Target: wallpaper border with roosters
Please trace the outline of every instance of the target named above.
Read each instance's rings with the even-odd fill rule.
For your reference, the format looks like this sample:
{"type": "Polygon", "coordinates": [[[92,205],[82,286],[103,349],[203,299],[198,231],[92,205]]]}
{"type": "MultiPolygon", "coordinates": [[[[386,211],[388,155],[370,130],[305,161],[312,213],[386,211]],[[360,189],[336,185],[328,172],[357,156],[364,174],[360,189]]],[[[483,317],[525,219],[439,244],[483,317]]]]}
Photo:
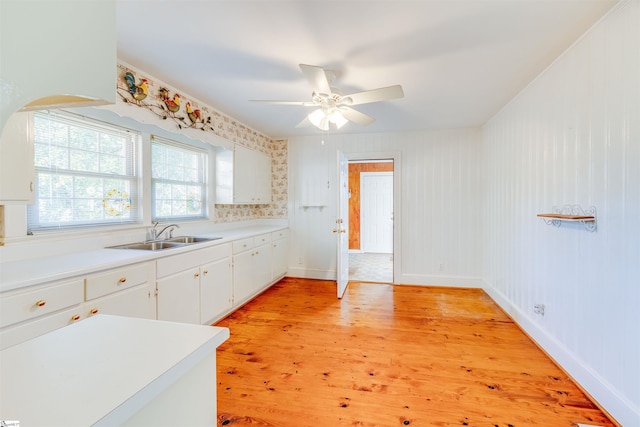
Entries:
{"type": "Polygon", "coordinates": [[[232,143],[262,152],[270,156],[272,160],[272,203],[267,205],[216,205],[211,217],[212,222],[221,223],[264,218],[287,218],[288,185],[287,180],[288,169],[287,158],[288,142],[284,140],[275,140],[210,107],[202,102],[120,60],[117,65],[116,104],[110,108],[120,115],[125,115],[144,123],[153,124],[165,130],[183,134],[190,138],[200,140],[215,146],[223,146],[230,148],[232,143]]]}

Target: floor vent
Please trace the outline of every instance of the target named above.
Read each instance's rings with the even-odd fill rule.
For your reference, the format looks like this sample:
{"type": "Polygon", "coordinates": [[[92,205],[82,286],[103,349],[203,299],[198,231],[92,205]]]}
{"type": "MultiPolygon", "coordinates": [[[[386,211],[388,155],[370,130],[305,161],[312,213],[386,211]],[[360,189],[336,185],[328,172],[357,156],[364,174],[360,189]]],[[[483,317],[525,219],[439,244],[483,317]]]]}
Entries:
{"type": "Polygon", "coordinates": [[[601,427],[603,426],[595,425],[585,424],[577,423],[577,426],[580,427],[601,427]]]}

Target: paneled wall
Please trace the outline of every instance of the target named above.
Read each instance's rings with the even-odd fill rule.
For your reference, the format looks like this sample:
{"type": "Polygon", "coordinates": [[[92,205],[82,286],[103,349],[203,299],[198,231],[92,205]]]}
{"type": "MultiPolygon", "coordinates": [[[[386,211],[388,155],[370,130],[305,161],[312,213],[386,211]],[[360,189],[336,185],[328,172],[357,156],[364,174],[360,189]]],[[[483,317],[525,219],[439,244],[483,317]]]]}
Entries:
{"type": "Polygon", "coordinates": [[[289,142],[289,217],[292,236],[289,274],[298,277],[335,278],[336,258],[336,239],[332,231],[336,217],[336,151],[341,150],[351,157],[370,158],[378,154],[398,153],[401,161],[395,163],[394,179],[400,182],[399,206],[394,215],[398,246],[394,247],[397,267],[394,278],[397,283],[473,286],[481,286],[481,214],[482,190],[480,165],[481,131],[476,129],[394,134],[346,134],[291,138],[289,142]],[[305,200],[317,200],[314,206],[305,200]]]}
{"type": "Polygon", "coordinates": [[[483,148],[484,168],[486,179],[486,218],[484,276],[492,296],[624,426],[640,426],[640,0],[631,0],[621,5],[582,38],[485,126],[483,148]],[[597,231],[589,232],[578,224],[564,224],[558,228],[547,225],[535,215],[566,204],[597,207],[597,231]],[[545,304],[545,315],[534,314],[533,305],[545,304]]]}

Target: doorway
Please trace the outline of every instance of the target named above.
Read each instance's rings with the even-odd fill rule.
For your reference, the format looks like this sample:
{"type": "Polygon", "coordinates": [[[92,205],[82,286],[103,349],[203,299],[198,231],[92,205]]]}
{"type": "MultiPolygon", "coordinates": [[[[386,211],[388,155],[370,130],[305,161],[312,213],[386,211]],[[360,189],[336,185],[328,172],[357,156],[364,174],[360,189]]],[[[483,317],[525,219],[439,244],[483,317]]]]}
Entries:
{"type": "Polygon", "coordinates": [[[393,243],[394,239],[393,211],[394,207],[394,164],[393,159],[374,160],[350,160],[349,168],[349,281],[393,283],[394,247],[393,243]]]}

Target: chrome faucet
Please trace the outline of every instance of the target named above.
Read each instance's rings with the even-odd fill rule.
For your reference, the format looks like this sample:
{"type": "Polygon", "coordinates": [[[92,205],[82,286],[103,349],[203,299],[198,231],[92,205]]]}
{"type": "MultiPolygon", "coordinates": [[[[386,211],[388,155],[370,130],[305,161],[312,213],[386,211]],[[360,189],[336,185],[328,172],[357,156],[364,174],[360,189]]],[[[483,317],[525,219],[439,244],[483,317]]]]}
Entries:
{"type": "Polygon", "coordinates": [[[159,239],[162,234],[168,229],[169,229],[167,238],[171,238],[172,236],[173,231],[175,228],[179,228],[179,224],[170,224],[161,229],[158,233],[157,228],[160,222],[154,221],[153,226],[151,230],[151,240],[155,240],[159,239]]]}

